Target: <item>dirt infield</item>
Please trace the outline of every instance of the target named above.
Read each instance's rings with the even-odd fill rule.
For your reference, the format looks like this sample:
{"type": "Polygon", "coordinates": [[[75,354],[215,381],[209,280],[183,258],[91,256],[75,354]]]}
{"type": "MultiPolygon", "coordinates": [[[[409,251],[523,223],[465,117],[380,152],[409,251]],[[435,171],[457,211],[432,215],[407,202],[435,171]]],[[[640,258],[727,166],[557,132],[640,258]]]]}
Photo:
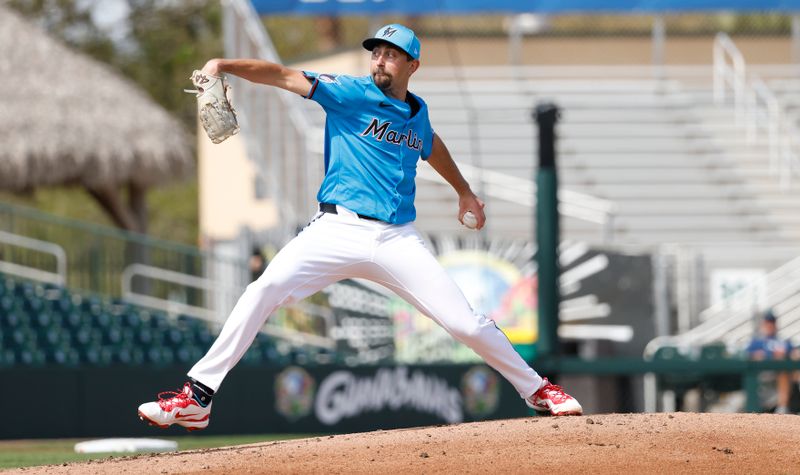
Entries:
{"type": "Polygon", "coordinates": [[[36,474],[141,474],[319,473],[332,474],[369,473],[528,473],[552,468],[561,473],[695,473],[800,474],[800,416],[761,414],[676,414],[614,414],[564,418],[541,417],[322,437],[175,453],[118,458],[92,462],[20,469],[3,473],[36,474]]]}

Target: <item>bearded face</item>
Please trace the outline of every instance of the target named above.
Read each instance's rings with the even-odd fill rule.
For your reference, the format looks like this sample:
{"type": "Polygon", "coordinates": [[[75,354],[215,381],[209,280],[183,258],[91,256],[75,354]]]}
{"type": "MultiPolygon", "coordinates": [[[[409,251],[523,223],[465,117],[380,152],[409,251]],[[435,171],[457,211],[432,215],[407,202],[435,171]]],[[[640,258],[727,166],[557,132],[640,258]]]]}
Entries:
{"type": "Polygon", "coordinates": [[[372,71],[372,77],[374,82],[381,90],[385,91],[391,88],[393,76],[389,73],[388,73],[384,67],[373,66],[372,71]]]}
{"type": "Polygon", "coordinates": [[[416,68],[412,66],[407,54],[401,50],[393,46],[386,44],[379,44],[373,48],[372,52],[370,70],[373,81],[379,88],[385,92],[391,89],[393,85],[397,84],[399,79],[401,83],[404,78],[407,82],[407,79],[416,68]]]}

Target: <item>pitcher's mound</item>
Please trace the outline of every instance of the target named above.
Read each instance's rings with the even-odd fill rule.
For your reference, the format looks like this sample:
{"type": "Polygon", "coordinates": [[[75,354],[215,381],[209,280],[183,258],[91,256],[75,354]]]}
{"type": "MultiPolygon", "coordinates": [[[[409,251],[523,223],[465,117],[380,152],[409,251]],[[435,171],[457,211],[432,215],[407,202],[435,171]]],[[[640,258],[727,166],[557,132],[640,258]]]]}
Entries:
{"type": "Polygon", "coordinates": [[[749,414],[676,414],[615,414],[560,418],[542,417],[332,436],[196,451],[147,455],[95,462],[24,469],[18,473],[77,474],[129,474],[152,473],[158,474],[303,473],[347,474],[355,473],[391,475],[402,473],[543,473],[546,469],[554,473],[612,474],[625,473],[800,473],[800,417],[791,415],[749,414]]]}

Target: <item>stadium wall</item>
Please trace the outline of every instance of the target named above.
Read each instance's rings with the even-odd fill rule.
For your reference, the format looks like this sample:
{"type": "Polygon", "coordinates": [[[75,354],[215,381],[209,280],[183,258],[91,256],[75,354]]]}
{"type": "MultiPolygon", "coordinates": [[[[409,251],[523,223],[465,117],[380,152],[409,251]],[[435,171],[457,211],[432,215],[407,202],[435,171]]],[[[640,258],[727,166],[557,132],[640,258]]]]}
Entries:
{"type": "MultiPolygon", "coordinates": [[[[439,366],[323,367],[239,367],[232,372],[214,399],[214,409],[210,426],[202,434],[327,433],[342,433],[527,416],[528,410],[512,386],[485,365],[443,365],[439,366]]],[[[12,368],[0,370],[4,391],[0,392],[0,403],[15,410],[8,411],[0,428],[0,439],[146,436],[182,434],[186,432],[176,426],[164,431],[148,426],[139,420],[136,413],[137,404],[153,399],[157,393],[184,379],[185,368],[171,367],[61,368],[12,368]]]]}

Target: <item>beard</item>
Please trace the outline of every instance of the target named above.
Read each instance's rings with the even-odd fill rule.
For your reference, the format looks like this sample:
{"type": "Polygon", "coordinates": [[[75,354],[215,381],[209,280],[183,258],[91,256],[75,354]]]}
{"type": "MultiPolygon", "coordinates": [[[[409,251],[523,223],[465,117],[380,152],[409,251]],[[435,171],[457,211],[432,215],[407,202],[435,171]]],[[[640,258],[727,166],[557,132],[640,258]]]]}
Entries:
{"type": "Polygon", "coordinates": [[[372,77],[374,82],[378,88],[384,91],[388,90],[391,86],[393,77],[381,69],[372,73],[372,77]]]}

